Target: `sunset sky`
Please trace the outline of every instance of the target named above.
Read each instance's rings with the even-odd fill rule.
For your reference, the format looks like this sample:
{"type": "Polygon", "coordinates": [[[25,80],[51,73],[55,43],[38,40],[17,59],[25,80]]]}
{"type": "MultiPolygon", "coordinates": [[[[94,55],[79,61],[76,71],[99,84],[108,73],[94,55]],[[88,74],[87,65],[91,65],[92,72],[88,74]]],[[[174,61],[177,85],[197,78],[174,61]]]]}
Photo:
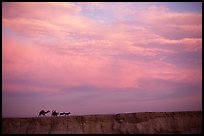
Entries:
{"type": "Polygon", "coordinates": [[[71,112],[71,115],[104,114],[110,114],[132,112],[186,111],[198,110],[202,110],[202,3],[166,3],[160,3],[136,2],[132,3],[124,2],[110,3],[81,2],[65,3],[26,3],[4,2],[2,5],[2,111],[3,117],[37,117],[40,110],[56,110],[59,112],[71,112]]]}

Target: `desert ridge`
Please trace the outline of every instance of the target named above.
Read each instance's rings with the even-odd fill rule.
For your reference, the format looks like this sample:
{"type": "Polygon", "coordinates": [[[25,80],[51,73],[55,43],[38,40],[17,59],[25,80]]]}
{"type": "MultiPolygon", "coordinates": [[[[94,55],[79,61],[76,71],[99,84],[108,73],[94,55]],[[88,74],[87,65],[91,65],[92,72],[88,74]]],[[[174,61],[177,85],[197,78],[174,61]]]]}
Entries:
{"type": "Polygon", "coordinates": [[[102,115],[83,115],[59,116],[53,117],[47,116],[43,117],[23,118],[3,118],[2,125],[3,123],[2,129],[3,134],[132,134],[170,134],[168,133],[177,134],[202,134],[202,111],[186,111],[184,112],[149,112],[127,113],[112,114],[102,115]]]}

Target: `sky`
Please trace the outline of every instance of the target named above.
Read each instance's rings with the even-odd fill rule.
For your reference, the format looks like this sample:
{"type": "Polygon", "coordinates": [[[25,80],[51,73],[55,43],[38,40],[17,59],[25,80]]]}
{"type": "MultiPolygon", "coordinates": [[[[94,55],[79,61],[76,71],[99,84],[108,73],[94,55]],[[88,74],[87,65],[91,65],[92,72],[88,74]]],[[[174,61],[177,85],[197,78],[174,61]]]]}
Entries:
{"type": "Polygon", "coordinates": [[[202,110],[202,2],[180,3],[143,2],[75,2],[71,3],[67,2],[50,3],[3,2],[2,5],[2,117],[37,117],[40,110],[56,110],[59,112],[71,112],[71,115],[106,114],[111,114],[135,112],[156,112],[189,111],[202,110]]]}

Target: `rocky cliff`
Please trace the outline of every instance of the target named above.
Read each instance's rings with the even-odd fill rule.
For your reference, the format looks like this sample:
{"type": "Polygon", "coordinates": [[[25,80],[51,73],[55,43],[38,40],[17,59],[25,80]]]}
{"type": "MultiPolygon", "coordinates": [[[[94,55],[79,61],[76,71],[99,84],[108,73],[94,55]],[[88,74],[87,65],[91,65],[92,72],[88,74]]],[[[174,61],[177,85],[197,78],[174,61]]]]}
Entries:
{"type": "Polygon", "coordinates": [[[19,134],[49,134],[60,133],[71,134],[75,133],[79,134],[92,133],[98,133],[103,134],[108,133],[113,134],[134,133],[138,134],[139,133],[146,134],[151,133],[155,134],[164,133],[189,133],[191,134],[202,133],[202,111],[193,111],[191,112],[148,112],[132,113],[109,115],[91,115],[77,116],[55,117],[46,117],[24,118],[3,118],[2,123],[2,130],[3,134],[8,134],[12,133],[19,134]]]}

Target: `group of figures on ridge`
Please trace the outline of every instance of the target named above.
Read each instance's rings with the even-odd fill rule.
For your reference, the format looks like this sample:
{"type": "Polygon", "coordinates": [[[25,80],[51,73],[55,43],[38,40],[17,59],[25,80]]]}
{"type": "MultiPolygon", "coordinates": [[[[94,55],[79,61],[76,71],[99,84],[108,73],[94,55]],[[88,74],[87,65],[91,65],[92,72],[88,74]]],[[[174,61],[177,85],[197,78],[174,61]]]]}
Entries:
{"type": "MultiPolygon", "coordinates": [[[[60,113],[55,111],[57,110],[53,110],[51,116],[56,116],[60,115],[61,116],[62,115],[67,116],[68,115],[69,117],[70,113],[71,112],[62,112],[60,113]]],[[[38,116],[44,116],[51,111],[47,110],[49,111],[47,111],[42,110],[40,111],[38,116]]]]}

